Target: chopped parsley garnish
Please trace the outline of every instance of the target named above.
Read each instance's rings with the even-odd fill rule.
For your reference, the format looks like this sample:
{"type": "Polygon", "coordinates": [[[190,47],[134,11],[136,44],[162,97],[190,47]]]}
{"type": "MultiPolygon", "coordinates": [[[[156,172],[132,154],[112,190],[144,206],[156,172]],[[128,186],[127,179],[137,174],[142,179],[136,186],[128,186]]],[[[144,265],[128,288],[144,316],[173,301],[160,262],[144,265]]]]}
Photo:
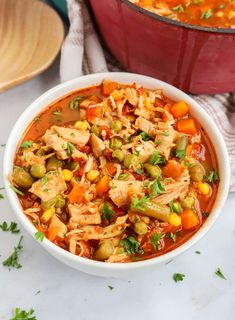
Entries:
{"type": "Polygon", "coordinates": [[[16,234],[20,232],[20,228],[19,230],[16,222],[12,222],[8,225],[9,224],[5,221],[1,224],[0,225],[0,229],[2,229],[2,231],[9,231],[13,234],[16,234]]]}
{"type": "Polygon", "coordinates": [[[209,10],[202,12],[200,19],[202,20],[206,20],[212,17],[212,9],[209,9],[209,10]]]}
{"type": "Polygon", "coordinates": [[[31,141],[25,141],[21,144],[21,148],[23,149],[27,149],[32,147],[33,146],[33,142],[31,141]]]}
{"type": "Polygon", "coordinates": [[[109,204],[105,203],[104,204],[101,210],[102,218],[102,220],[111,220],[116,213],[114,212],[116,211],[111,210],[108,205],[109,204]]]}
{"type": "Polygon", "coordinates": [[[199,251],[195,251],[196,254],[201,254],[201,252],[199,251]]]}
{"type": "Polygon", "coordinates": [[[215,272],[215,276],[216,275],[222,279],[227,280],[223,273],[222,272],[220,268],[217,268],[215,272]]]}
{"type": "Polygon", "coordinates": [[[44,237],[45,237],[43,233],[39,231],[38,230],[35,234],[35,236],[36,240],[37,240],[41,242],[43,241],[44,237]]]}
{"type": "Polygon", "coordinates": [[[118,178],[118,180],[122,180],[121,181],[126,179],[127,178],[129,174],[127,173],[122,173],[124,174],[120,174],[118,178]]]}
{"type": "Polygon", "coordinates": [[[181,160],[179,161],[183,161],[185,159],[186,155],[186,151],[183,149],[181,150],[176,150],[176,157],[177,157],[181,160]]]}
{"type": "Polygon", "coordinates": [[[164,236],[167,238],[173,239],[172,240],[175,244],[176,240],[176,234],[175,234],[171,232],[169,233],[168,233],[164,236]]]}
{"type": "Polygon", "coordinates": [[[10,187],[13,191],[21,196],[24,196],[24,193],[15,187],[16,186],[10,185],[10,187]]]}
{"type": "Polygon", "coordinates": [[[85,97],[78,96],[76,97],[72,100],[69,102],[69,108],[72,110],[77,110],[79,107],[80,103],[84,98],[85,97]]]}
{"type": "Polygon", "coordinates": [[[112,291],[114,288],[114,287],[110,285],[106,286],[112,291]]]}
{"type": "Polygon", "coordinates": [[[145,172],[144,171],[143,169],[136,169],[135,172],[136,173],[140,175],[141,175],[145,172]]]}
{"type": "Polygon", "coordinates": [[[175,282],[183,281],[185,277],[185,275],[180,273],[174,273],[172,277],[175,282]]]}
{"type": "Polygon", "coordinates": [[[41,180],[41,186],[44,186],[48,181],[49,180],[48,175],[45,175],[41,180]]]}
{"type": "Polygon", "coordinates": [[[176,6],[172,8],[173,10],[178,12],[179,13],[185,12],[184,11],[184,9],[182,5],[177,5],[179,6],[176,6]]]}
{"type": "Polygon", "coordinates": [[[67,142],[67,154],[68,156],[72,154],[72,153],[75,148],[75,147],[71,142],[67,142]]]}
{"type": "Polygon", "coordinates": [[[205,218],[207,218],[209,215],[210,214],[206,211],[203,211],[202,213],[205,218]]]}
{"type": "Polygon", "coordinates": [[[19,309],[21,308],[16,308],[15,311],[14,317],[9,320],[37,320],[37,319],[34,315],[33,317],[34,311],[34,309],[30,309],[28,312],[24,310],[19,309]]]}
{"type": "Polygon", "coordinates": [[[22,266],[18,261],[19,256],[18,256],[20,251],[21,251],[23,247],[21,243],[22,243],[23,237],[24,236],[21,236],[19,241],[16,247],[14,247],[14,250],[12,254],[2,263],[4,267],[5,266],[10,267],[18,269],[22,267],[22,266]]]}
{"type": "Polygon", "coordinates": [[[192,164],[189,162],[184,161],[184,165],[188,167],[192,167],[192,164]]]}
{"type": "Polygon", "coordinates": [[[214,169],[210,171],[209,174],[204,176],[204,180],[211,183],[213,182],[215,183],[219,181],[219,177],[216,171],[214,169]]]}
{"type": "Polygon", "coordinates": [[[142,132],[139,134],[141,137],[143,141],[147,141],[151,140],[151,138],[147,133],[143,131],[144,132],[142,132]]]}
{"type": "Polygon", "coordinates": [[[181,204],[177,202],[176,204],[174,201],[175,200],[171,200],[169,203],[170,208],[171,212],[178,213],[182,213],[183,211],[183,209],[181,205],[179,205],[181,204]]]}
{"type": "Polygon", "coordinates": [[[155,233],[151,236],[150,240],[152,245],[155,250],[156,251],[161,249],[160,239],[162,238],[162,234],[160,233],[155,233]]]}
{"type": "Polygon", "coordinates": [[[42,119],[38,116],[36,116],[34,119],[35,122],[38,122],[42,119]]]}
{"type": "Polygon", "coordinates": [[[163,136],[167,136],[165,137],[169,136],[169,132],[167,131],[166,130],[163,134],[163,136]]]}
{"type": "Polygon", "coordinates": [[[149,162],[151,165],[164,164],[166,161],[164,157],[162,156],[155,150],[152,155],[149,162]]]}
{"type": "Polygon", "coordinates": [[[160,177],[152,183],[150,187],[151,193],[150,191],[150,195],[151,197],[155,197],[159,194],[161,194],[165,192],[165,188],[164,187],[161,183],[160,181],[160,177]]]}
{"type": "Polygon", "coordinates": [[[144,195],[140,198],[139,200],[136,196],[132,197],[132,207],[138,209],[142,210],[146,208],[146,204],[150,199],[150,198],[144,195]]]}
{"type": "Polygon", "coordinates": [[[61,111],[57,109],[52,112],[54,114],[52,115],[59,116],[61,115],[61,111]]]}
{"type": "Polygon", "coordinates": [[[140,244],[133,236],[129,236],[120,241],[120,246],[124,248],[124,249],[128,256],[129,255],[137,253],[138,254],[143,254],[144,252],[144,250],[142,249],[140,249],[140,244]]]}

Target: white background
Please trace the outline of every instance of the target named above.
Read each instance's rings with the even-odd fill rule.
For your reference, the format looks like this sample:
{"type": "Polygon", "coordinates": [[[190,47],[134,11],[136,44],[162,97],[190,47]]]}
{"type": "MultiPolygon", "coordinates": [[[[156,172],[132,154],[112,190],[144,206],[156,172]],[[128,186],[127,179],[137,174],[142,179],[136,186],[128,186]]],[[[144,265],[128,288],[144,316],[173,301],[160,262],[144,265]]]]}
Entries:
{"type": "MultiPolygon", "coordinates": [[[[10,320],[13,308],[19,307],[26,310],[34,308],[38,320],[102,320],[137,319],[211,320],[235,320],[235,194],[230,194],[219,219],[209,234],[194,247],[167,265],[157,267],[153,272],[144,273],[137,278],[130,277],[124,280],[94,277],[81,273],[62,264],[45,252],[39,244],[21,229],[24,239],[23,243],[24,249],[19,259],[23,266],[20,270],[10,270],[2,265],[2,261],[10,255],[20,236],[0,231],[0,320],[10,320]],[[174,272],[179,272],[186,275],[183,282],[176,283],[171,279],[174,272]],[[223,280],[214,275],[217,266],[221,268],[228,280],[223,280]],[[108,289],[108,285],[114,286],[113,290],[108,289]],[[201,255],[195,254],[196,250],[200,251],[201,255]]],[[[58,60],[48,71],[32,80],[8,91],[0,95],[0,144],[5,144],[10,131],[16,120],[23,110],[36,98],[45,91],[59,82],[58,67],[58,60]]],[[[6,198],[0,201],[0,222],[16,220],[6,198]]],[[[2,165],[4,147],[0,147],[0,160],[2,165]]],[[[0,188],[2,185],[2,171],[1,169],[0,188]]],[[[1,193],[5,195],[4,189],[1,193]]]]}

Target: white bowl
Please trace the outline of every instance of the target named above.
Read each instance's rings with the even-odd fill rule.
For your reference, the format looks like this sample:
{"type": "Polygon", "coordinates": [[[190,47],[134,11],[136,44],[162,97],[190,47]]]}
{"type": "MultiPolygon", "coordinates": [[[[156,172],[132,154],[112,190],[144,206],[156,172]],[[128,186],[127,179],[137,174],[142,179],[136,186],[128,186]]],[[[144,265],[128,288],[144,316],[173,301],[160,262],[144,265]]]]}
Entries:
{"type": "Polygon", "coordinates": [[[15,193],[9,186],[8,176],[12,173],[13,163],[17,146],[22,135],[35,116],[51,103],[61,97],[72,91],[98,84],[104,79],[111,79],[118,82],[127,84],[135,82],[142,85],[146,88],[153,89],[158,88],[163,89],[167,96],[175,100],[185,100],[190,106],[191,114],[197,119],[205,130],[213,145],[217,156],[220,181],[218,192],[213,208],[207,220],[195,235],[192,236],[187,242],[170,252],[158,257],[148,260],[130,263],[106,263],[91,260],[74,255],[62,249],[46,239],[40,244],[50,253],[59,260],[70,266],[83,272],[95,275],[109,277],[120,277],[132,275],[138,271],[144,272],[148,269],[153,267],[157,268],[159,264],[165,263],[182,253],[200,240],[210,229],[218,217],[225,203],[228,194],[230,175],[228,154],[225,143],[220,132],[208,114],[203,110],[201,106],[190,97],[178,89],[164,82],[146,76],[135,74],[114,72],[116,73],[103,73],[84,76],[61,84],[51,89],[42,95],[29,106],[20,117],[14,126],[9,137],[5,150],[3,169],[4,173],[4,181],[7,195],[14,212],[21,223],[35,240],[35,233],[37,230],[24,214],[19,201],[15,193]]]}

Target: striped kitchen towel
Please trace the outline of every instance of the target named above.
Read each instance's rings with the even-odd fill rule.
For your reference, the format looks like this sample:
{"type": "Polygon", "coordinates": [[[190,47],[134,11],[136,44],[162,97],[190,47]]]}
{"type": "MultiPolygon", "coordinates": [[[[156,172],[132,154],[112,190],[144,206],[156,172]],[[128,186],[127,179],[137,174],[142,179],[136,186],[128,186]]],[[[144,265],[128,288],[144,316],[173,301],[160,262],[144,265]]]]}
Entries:
{"type": "MultiPolygon", "coordinates": [[[[119,71],[122,69],[118,64],[108,53],[104,51],[99,41],[87,8],[83,0],[67,0],[68,13],[70,22],[70,26],[69,31],[62,47],[60,69],[61,81],[64,81],[78,77],[85,74],[109,71],[119,71]]],[[[230,93],[211,96],[207,95],[198,95],[193,97],[211,116],[222,133],[226,143],[230,157],[231,169],[231,176],[230,191],[235,191],[235,94],[231,93],[230,93]]]]}

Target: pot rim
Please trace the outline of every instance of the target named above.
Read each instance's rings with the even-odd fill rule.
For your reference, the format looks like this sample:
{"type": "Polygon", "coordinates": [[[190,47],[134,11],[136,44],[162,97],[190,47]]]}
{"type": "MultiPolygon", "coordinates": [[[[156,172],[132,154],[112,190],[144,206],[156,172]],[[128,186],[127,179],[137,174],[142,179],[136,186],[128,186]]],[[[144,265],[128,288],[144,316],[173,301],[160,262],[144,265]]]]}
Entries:
{"type": "Polygon", "coordinates": [[[179,27],[185,28],[187,29],[199,31],[211,33],[226,34],[234,34],[235,32],[235,28],[225,28],[207,27],[196,25],[191,24],[178,21],[161,16],[155,13],[149,11],[132,3],[128,0],[119,0],[138,12],[165,23],[173,25],[179,27]]]}

